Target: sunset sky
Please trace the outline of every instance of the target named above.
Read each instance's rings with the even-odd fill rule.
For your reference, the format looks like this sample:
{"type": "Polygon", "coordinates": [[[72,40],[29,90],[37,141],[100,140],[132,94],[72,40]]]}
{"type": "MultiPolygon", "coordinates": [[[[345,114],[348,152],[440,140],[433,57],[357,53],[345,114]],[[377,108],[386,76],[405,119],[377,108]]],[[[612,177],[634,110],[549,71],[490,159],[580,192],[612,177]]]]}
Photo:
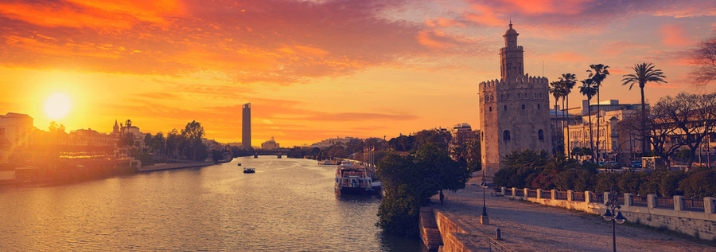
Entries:
{"type": "MultiPolygon", "coordinates": [[[[660,97],[681,92],[714,92],[716,84],[701,90],[692,89],[689,77],[689,52],[716,31],[716,0],[672,1],[509,0],[493,1],[465,0],[248,0],[244,1],[206,0],[101,1],[89,0],[0,0],[0,114],[11,112],[30,114],[37,128],[46,130],[53,119],[70,129],[90,128],[103,132],[110,132],[114,122],[129,119],[145,133],[165,132],[194,120],[201,122],[208,138],[223,142],[239,142],[241,138],[241,104],[252,102],[253,146],[273,137],[283,146],[310,144],[329,137],[388,137],[465,122],[478,126],[478,82],[499,78],[499,51],[510,19],[519,34],[518,43],[525,48],[525,73],[543,75],[553,81],[564,72],[576,73],[579,80],[586,78],[589,64],[603,63],[610,66],[611,72],[602,89],[601,100],[618,99],[623,103],[639,103],[639,91],[621,85],[622,76],[636,63],[651,62],[664,71],[669,83],[665,85],[647,84],[646,95],[649,102],[657,102],[660,97]],[[45,110],[46,100],[56,94],[63,94],[72,103],[66,116],[54,119],[45,110]]],[[[577,107],[583,98],[575,88],[570,96],[571,107],[577,107]]]]}

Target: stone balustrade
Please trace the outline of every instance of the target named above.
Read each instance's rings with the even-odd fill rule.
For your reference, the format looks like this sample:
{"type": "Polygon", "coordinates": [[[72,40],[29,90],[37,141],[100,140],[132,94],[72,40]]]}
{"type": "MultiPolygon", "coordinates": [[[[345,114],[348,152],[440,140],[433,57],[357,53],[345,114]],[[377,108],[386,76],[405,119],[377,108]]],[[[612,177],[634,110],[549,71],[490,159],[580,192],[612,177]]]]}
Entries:
{"type": "MultiPolygon", "coordinates": [[[[664,197],[657,197],[653,193],[646,196],[636,196],[630,193],[619,195],[620,210],[627,221],[659,228],[665,228],[707,240],[716,239],[716,197],[706,197],[702,199],[686,199],[682,196],[664,197]]],[[[604,213],[606,209],[605,203],[609,196],[609,191],[599,195],[589,191],[581,192],[548,190],[522,188],[524,189],[501,187],[501,194],[505,197],[539,203],[545,205],[577,210],[600,215],[604,213]]]]}

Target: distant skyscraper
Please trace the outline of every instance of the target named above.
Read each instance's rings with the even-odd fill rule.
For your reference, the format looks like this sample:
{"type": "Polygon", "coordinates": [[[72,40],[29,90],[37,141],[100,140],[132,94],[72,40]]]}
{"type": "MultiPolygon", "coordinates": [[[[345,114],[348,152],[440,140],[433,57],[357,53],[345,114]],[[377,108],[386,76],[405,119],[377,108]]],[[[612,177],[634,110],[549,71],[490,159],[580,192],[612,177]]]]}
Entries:
{"type": "Polygon", "coordinates": [[[252,104],[248,103],[243,105],[242,114],[242,146],[246,148],[250,148],[251,146],[251,105],[252,104]]]}

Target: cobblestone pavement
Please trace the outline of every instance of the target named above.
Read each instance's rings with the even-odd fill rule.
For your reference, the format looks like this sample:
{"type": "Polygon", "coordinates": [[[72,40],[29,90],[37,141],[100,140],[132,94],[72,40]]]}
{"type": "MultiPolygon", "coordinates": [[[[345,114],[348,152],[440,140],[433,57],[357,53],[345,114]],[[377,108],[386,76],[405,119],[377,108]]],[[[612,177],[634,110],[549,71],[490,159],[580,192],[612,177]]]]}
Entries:
{"type": "MultiPolygon", "coordinates": [[[[554,207],[543,206],[538,204],[491,195],[492,189],[487,190],[486,204],[489,221],[489,226],[481,225],[479,219],[483,205],[483,189],[471,181],[465,189],[454,192],[445,192],[445,204],[440,206],[438,197],[433,198],[433,208],[442,212],[469,233],[476,233],[474,244],[484,242],[484,235],[479,233],[495,234],[498,226],[501,230],[505,246],[515,245],[519,251],[612,251],[612,224],[599,216],[577,211],[554,207]]],[[[716,251],[716,243],[703,242],[663,233],[651,229],[630,224],[616,225],[616,231],[617,251],[716,251]]]]}

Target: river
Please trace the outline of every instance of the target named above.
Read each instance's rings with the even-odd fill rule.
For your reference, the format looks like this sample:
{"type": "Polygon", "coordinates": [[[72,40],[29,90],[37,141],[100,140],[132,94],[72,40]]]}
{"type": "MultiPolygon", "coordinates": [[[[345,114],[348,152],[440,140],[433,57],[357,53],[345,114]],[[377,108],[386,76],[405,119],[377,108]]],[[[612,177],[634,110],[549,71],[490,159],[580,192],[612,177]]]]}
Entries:
{"type": "Polygon", "coordinates": [[[336,197],[333,192],[335,166],[320,166],[314,160],[279,158],[273,156],[237,158],[229,163],[199,168],[151,172],[59,186],[0,187],[0,251],[153,251],[160,250],[179,251],[215,250],[239,251],[426,251],[421,241],[385,235],[375,226],[380,200],[370,196],[336,197]],[[256,174],[242,174],[243,167],[256,168],[256,174]]]}

